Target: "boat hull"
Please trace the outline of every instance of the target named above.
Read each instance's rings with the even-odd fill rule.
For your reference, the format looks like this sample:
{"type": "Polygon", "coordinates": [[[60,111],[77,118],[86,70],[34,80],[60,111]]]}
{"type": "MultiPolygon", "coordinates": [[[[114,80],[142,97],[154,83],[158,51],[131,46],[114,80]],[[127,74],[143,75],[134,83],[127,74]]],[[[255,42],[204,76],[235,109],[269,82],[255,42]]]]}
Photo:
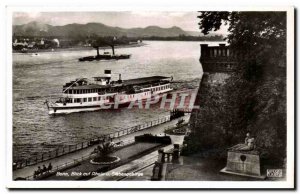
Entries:
{"type": "MultiPolygon", "coordinates": [[[[150,95],[137,98],[138,99],[129,100],[125,102],[123,102],[119,101],[118,103],[114,102],[108,102],[108,101],[100,103],[94,104],[85,104],[81,103],[73,104],[75,103],[69,104],[56,103],[51,106],[50,105],[48,106],[49,112],[47,112],[51,115],[60,114],[66,114],[78,112],[84,112],[102,110],[109,110],[127,107],[130,103],[135,102],[140,99],[144,104],[149,98],[149,100],[153,100],[151,93],[150,95]]],[[[166,94],[174,89],[171,88],[157,93],[155,94],[161,99],[163,94],[166,94]]]]}
{"type": "Polygon", "coordinates": [[[120,55],[106,55],[90,56],[84,57],[77,59],[81,62],[87,61],[102,60],[116,60],[125,59],[129,59],[131,55],[127,54],[122,54],[120,55]]]}

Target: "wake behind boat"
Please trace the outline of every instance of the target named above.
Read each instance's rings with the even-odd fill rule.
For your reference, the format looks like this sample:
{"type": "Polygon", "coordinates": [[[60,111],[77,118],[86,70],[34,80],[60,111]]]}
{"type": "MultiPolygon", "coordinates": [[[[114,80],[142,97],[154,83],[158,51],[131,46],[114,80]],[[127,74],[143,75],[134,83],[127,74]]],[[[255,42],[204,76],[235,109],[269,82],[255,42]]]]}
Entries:
{"type": "Polygon", "coordinates": [[[48,108],[50,114],[70,113],[74,112],[89,111],[93,111],[103,109],[107,109],[108,105],[112,105],[132,102],[132,101],[149,99],[155,95],[166,93],[173,90],[170,86],[170,82],[172,81],[173,77],[157,76],[145,77],[133,79],[123,80],[121,78],[121,74],[119,74],[119,80],[115,81],[111,81],[111,70],[104,70],[105,76],[95,77],[94,78],[93,82],[86,78],[79,78],[74,81],[67,83],[63,86],[63,95],[58,101],[54,102],[47,101],[45,102],[48,108]]]}

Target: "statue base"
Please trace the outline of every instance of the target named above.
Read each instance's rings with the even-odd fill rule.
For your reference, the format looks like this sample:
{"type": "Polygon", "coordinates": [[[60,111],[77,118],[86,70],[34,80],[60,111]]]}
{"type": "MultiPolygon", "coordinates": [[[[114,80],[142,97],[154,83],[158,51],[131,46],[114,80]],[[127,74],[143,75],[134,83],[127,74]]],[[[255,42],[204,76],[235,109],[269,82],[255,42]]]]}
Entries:
{"type": "Polygon", "coordinates": [[[220,172],[234,175],[244,176],[261,179],[265,179],[266,177],[261,175],[260,166],[260,159],[259,152],[255,150],[246,151],[229,149],[228,152],[227,163],[226,167],[221,170],[220,172]]]}

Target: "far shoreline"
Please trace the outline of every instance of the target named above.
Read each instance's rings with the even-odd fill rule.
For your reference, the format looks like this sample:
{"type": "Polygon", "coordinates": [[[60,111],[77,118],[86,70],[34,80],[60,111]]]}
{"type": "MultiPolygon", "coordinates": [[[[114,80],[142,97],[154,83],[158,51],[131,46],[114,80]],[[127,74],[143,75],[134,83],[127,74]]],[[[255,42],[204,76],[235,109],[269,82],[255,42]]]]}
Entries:
{"type": "MultiPolygon", "coordinates": [[[[78,47],[60,48],[56,48],[52,50],[53,49],[34,49],[30,50],[30,49],[25,52],[18,51],[14,50],[13,51],[12,53],[17,54],[24,54],[41,53],[46,53],[50,52],[52,53],[56,52],[69,51],[84,51],[95,50],[96,52],[96,49],[92,47],[88,46],[89,47],[82,46],[78,46],[78,47]]],[[[139,47],[148,45],[142,42],[142,43],[133,44],[125,45],[118,45],[114,47],[116,48],[128,48],[139,47]]],[[[111,47],[107,47],[109,46],[105,47],[101,47],[100,49],[102,50],[107,49],[111,49],[111,47]]]]}

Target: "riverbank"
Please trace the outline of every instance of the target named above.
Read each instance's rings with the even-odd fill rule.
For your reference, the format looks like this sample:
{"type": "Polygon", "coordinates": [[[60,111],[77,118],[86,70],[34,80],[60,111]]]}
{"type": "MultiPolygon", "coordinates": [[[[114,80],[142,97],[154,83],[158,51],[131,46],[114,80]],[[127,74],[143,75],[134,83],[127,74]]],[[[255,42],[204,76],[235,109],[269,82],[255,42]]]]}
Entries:
{"type": "MultiPolygon", "coordinates": [[[[97,145],[95,145],[84,149],[80,150],[55,158],[33,165],[25,167],[24,168],[13,171],[13,179],[15,179],[19,177],[23,177],[23,178],[27,177],[32,176],[34,171],[39,167],[37,166],[41,166],[44,164],[47,166],[50,162],[52,165],[54,170],[57,166],[61,166],[77,160],[82,158],[84,156],[88,155],[94,150],[97,145]]],[[[138,131],[134,133],[117,138],[113,139],[114,142],[130,142],[134,141],[134,137],[136,136],[145,134],[145,133],[154,135],[158,135],[163,134],[165,128],[173,126],[176,126],[178,120],[182,118],[181,116],[181,118],[175,119],[169,122],[149,128],[144,131],[138,131]]],[[[183,118],[188,121],[190,116],[189,114],[183,117],[183,118]]]]}
{"type": "MultiPolygon", "coordinates": [[[[83,51],[96,50],[93,47],[79,46],[75,47],[64,48],[46,49],[30,49],[25,52],[14,50],[13,49],[13,53],[26,54],[38,53],[53,52],[71,51],[83,51]]],[[[116,48],[128,48],[139,47],[147,45],[146,43],[136,43],[138,44],[122,45],[118,45],[114,47],[116,48]]],[[[109,49],[111,49],[111,47],[107,47],[109,46],[105,47],[100,47],[100,50],[109,49]]]]}

